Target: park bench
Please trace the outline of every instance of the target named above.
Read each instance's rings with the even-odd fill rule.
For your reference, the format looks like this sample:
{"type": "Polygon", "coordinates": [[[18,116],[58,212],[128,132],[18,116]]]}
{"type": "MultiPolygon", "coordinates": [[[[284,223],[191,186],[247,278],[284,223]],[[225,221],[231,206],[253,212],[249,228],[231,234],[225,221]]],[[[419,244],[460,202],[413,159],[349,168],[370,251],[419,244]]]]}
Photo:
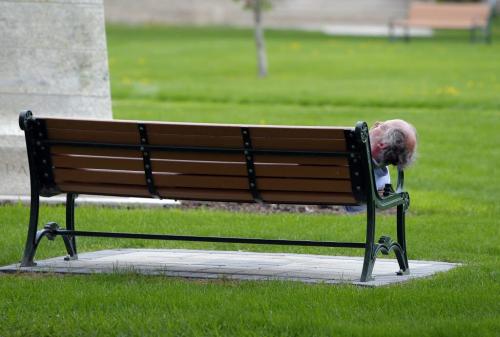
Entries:
{"type": "Polygon", "coordinates": [[[19,123],[25,135],[30,170],[31,192],[30,218],[26,244],[21,266],[33,266],[36,249],[44,236],[51,240],[58,236],[62,236],[68,255],[66,259],[77,259],[76,236],[171,240],[357,248],[365,250],[361,281],[370,280],[377,253],[395,252],[400,268],[399,274],[409,273],[405,239],[405,213],[409,205],[409,195],[403,191],[404,171],[398,170],[398,185],[396,190],[381,197],[375,187],[367,124],[361,121],[354,127],[324,127],[268,126],[92,120],[61,118],[36,118],[28,111],[20,114],[19,123]],[[305,204],[320,205],[366,205],[367,219],[365,242],[344,242],[153,234],[83,231],[75,229],[75,198],[78,194],[213,201],[305,204]],[[66,193],[66,222],[64,228],[53,222],[48,223],[38,230],[39,196],[49,197],[66,193]],[[397,242],[386,235],[375,241],[375,210],[396,207],[397,242]]]}
{"type": "Polygon", "coordinates": [[[417,2],[412,2],[409,11],[408,18],[394,20],[389,22],[389,35],[392,40],[394,37],[394,29],[401,26],[404,30],[405,41],[409,41],[409,27],[416,27],[442,29],[463,29],[470,30],[470,37],[471,41],[476,41],[476,31],[482,30],[485,42],[491,42],[491,6],[486,3],[439,3],[417,2]]]}

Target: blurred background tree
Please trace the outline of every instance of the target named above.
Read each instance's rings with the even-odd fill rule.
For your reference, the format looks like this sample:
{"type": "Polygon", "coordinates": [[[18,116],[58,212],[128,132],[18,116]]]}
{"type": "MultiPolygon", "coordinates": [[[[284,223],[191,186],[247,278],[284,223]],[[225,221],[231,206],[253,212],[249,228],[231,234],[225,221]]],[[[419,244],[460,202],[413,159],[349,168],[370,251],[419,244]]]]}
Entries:
{"type": "MultiPolygon", "coordinates": [[[[264,30],[262,24],[262,11],[265,9],[272,9],[272,0],[242,0],[245,9],[250,9],[253,11],[256,49],[257,55],[258,75],[262,78],[268,76],[268,65],[266,49],[265,45],[264,30]]],[[[233,0],[236,1],[241,1],[239,0],[233,0]]]]}

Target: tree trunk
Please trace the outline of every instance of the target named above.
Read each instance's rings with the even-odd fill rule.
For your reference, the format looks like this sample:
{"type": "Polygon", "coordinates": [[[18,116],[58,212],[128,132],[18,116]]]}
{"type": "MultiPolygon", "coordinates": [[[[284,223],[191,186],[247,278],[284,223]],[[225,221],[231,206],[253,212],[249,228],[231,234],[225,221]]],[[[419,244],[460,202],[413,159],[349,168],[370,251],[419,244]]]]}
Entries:
{"type": "Polygon", "coordinates": [[[264,34],[261,19],[261,14],[262,10],[261,5],[261,0],[254,0],[253,7],[254,12],[255,32],[255,38],[257,51],[258,71],[259,77],[266,77],[268,73],[268,69],[266,51],[265,47],[264,34]]]}

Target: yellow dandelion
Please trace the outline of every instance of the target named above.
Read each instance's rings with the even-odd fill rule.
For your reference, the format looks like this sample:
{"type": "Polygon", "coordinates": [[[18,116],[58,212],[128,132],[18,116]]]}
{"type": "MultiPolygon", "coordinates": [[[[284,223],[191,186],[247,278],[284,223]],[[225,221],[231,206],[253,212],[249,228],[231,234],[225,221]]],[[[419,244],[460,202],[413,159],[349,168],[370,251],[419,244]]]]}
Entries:
{"type": "Polygon", "coordinates": [[[290,48],[293,50],[300,50],[301,48],[301,44],[298,42],[293,42],[290,44],[290,48]]]}
{"type": "Polygon", "coordinates": [[[451,96],[457,96],[459,94],[459,90],[456,88],[452,86],[447,86],[445,89],[445,93],[451,96]]]}
{"type": "Polygon", "coordinates": [[[436,91],[436,94],[440,95],[455,96],[459,95],[459,90],[453,86],[445,86],[440,88],[439,87],[436,91]]]}

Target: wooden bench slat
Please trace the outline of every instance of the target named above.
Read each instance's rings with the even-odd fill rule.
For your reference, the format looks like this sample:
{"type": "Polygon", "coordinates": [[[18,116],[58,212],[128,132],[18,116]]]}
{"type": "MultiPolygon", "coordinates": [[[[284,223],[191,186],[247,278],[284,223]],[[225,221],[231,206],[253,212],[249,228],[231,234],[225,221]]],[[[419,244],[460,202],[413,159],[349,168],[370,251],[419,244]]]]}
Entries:
{"type": "Polygon", "coordinates": [[[119,170],[144,171],[144,166],[142,158],[123,158],[101,157],[79,156],[56,155],[52,157],[52,164],[57,168],[67,168],[80,169],[78,168],[95,169],[119,170]]]}
{"type": "Polygon", "coordinates": [[[149,144],[153,145],[168,146],[193,147],[209,147],[230,148],[243,149],[243,143],[241,135],[237,136],[222,136],[218,137],[199,135],[185,135],[163,134],[148,134],[149,144]]]}
{"type": "Polygon", "coordinates": [[[164,134],[169,135],[190,135],[195,136],[230,137],[241,137],[241,131],[240,127],[236,126],[216,124],[201,124],[179,123],[172,124],[170,123],[145,123],[148,134],[153,135],[160,135],[164,134]],[[209,129],[206,125],[210,125],[209,129]]]}
{"type": "Polygon", "coordinates": [[[345,130],[350,128],[353,132],[353,129],[349,127],[341,128],[343,127],[307,127],[279,126],[263,126],[261,127],[250,127],[250,135],[253,137],[274,138],[272,139],[281,138],[296,138],[319,139],[345,139],[345,130]]]}
{"type": "MultiPolygon", "coordinates": [[[[312,156],[298,155],[284,155],[262,154],[254,154],[254,162],[257,163],[294,164],[299,164],[325,166],[337,165],[340,166],[348,166],[348,162],[347,158],[343,157],[312,156]]],[[[234,153],[234,154],[214,153],[184,152],[153,151],[150,152],[152,159],[179,160],[206,161],[229,162],[237,162],[246,163],[243,154],[234,153]]]]}
{"type": "Polygon", "coordinates": [[[128,158],[140,158],[142,161],[142,153],[136,150],[103,148],[89,147],[68,146],[64,145],[51,145],[50,150],[52,155],[76,155],[97,156],[113,158],[119,157],[128,158]]]}
{"type": "Polygon", "coordinates": [[[95,184],[72,182],[63,182],[58,185],[62,193],[78,193],[96,195],[116,196],[135,197],[151,197],[147,187],[143,186],[125,185],[103,184],[95,184]]]}
{"type": "MultiPolygon", "coordinates": [[[[249,191],[243,190],[200,189],[184,188],[158,188],[158,192],[162,198],[181,200],[205,200],[243,202],[253,202],[253,198],[249,191]]],[[[130,185],[104,184],[66,182],[58,185],[62,193],[81,193],[93,195],[121,196],[144,197],[152,197],[146,187],[130,185]]]]}
{"type": "Polygon", "coordinates": [[[97,131],[122,132],[137,132],[137,123],[130,121],[102,120],[80,120],[68,118],[44,118],[47,128],[56,129],[61,129],[97,131]]]}
{"type": "Polygon", "coordinates": [[[174,124],[166,123],[146,123],[147,130],[149,134],[164,134],[187,135],[229,136],[241,137],[241,128],[244,127],[249,129],[251,137],[292,138],[313,138],[336,139],[345,139],[345,130],[355,130],[351,127],[341,127],[287,126],[289,125],[275,126],[238,125],[220,124],[200,124],[178,123],[174,124]]]}
{"type": "MultiPolygon", "coordinates": [[[[161,160],[151,160],[152,166],[154,172],[166,172],[187,174],[226,175],[247,176],[246,164],[242,163],[226,162],[181,161],[161,160]]],[[[144,166],[142,158],[136,158],[132,159],[124,158],[99,157],[81,156],[65,156],[57,155],[53,157],[53,163],[56,167],[63,168],[72,168],[76,169],[81,168],[111,170],[121,170],[144,171],[144,166]]]]}
{"type": "Polygon", "coordinates": [[[175,160],[198,161],[210,161],[223,162],[244,163],[245,159],[243,153],[212,153],[188,151],[184,152],[166,151],[156,151],[152,150],[151,153],[151,157],[154,161],[156,159],[169,160],[175,160]]]}
{"type": "MultiPolygon", "coordinates": [[[[348,166],[348,160],[343,157],[300,156],[280,155],[273,155],[255,154],[254,159],[255,163],[300,164],[315,166],[348,166]]],[[[135,150],[119,149],[113,149],[89,147],[82,147],[55,145],[50,147],[52,155],[80,155],[115,158],[118,157],[143,159],[141,152],[135,150]]],[[[206,153],[192,152],[179,152],[157,151],[152,151],[151,156],[153,160],[157,159],[172,160],[203,161],[231,162],[236,163],[244,163],[245,161],[243,154],[206,153]]]]}
{"type": "MultiPolygon", "coordinates": [[[[348,162],[347,158],[343,157],[312,156],[298,155],[285,155],[263,154],[254,154],[254,162],[257,163],[294,164],[302,164],[324,166],[338,165],[339,166],[348,166],[348,162]]],[[[235,162],[246,163],[243,154],[234,153],[234,154],[214,153],[184,152],[153,151],[151,153],[151,159],[180,160],[205,161],[230,162],[235,162]]]]}
{"type": "MultiPolygon", "coordinates": [[[[61,184],[67,182],[92,183],[130,185],[146,185],[144,173],[135,171],[100,171],[81,169],[75,169],[55,168],[54,173],[56,183],[61,184]]],[[[169,174],[155,174],[153,176],[156,187],[181,187],[215,189],[223,188],[226,189],[240,189],[244,190],[248,189],[248,177],[236,176],[189,175],[169,174]]],[[[267,190],[292,191],[325,192],[351,192],[351,180],[319,179],[279,178],[257,178],[258,189],[267,190]]]]}
{"type": "Polygon", "coordinates": [[[158,133],[188,135],[200,135],[223,136],[241,136],[240,128],[235,126],[220,125],[212,124],[210,128],[206,128],[203,124],[156,122],[120,121],[94,120],[78,120],[51,118],[45,118],[46,122],[47,128],[66,130],[92,131],[129,132],[137,132],[138,128],[137,123],[145,124],[147,129],[148,133],[158,133]]]}
{"type": "Polygon", "coordinates": [[[239,189],[243,190],[248,189],[248,181],[246,177],[224,176],[176,175],[171,175],[157,174],[153,174],[155,185],[158,187],[182,187],[216,189],[222,188],[227,189],[239,189]]]}
{"type": "MultiPolygon", "coordinates": [[[[273,164],[265,164],[257,163],[255,166],[257,178],[266,177],[306,178],[318,178],[323,179],[327,178],[336,179],[348,179],[350,176],[349,168],[340,166],[313,166],[273,164]]],[[[247,176],[246,164],[242,163],[206,162],[201,162],[163,161],[153,160],[152,165],[153,171],[157,173],[166,172],[187,174],[208,175],[216,175],[247,176]]],[[[90,165],[86,168],[95,168],[108,169],[104,165],[90,165]]],[[[109,169],[119,169],[110,166],[109,169]]],[[[77,168],[79,166],[69,166],[77,168]]]]}
{"type": "Polygon", "coordinates": [[[252,137],[293,138],[311,138],[344,139],[344,130],[355,130],[351,127],[299,126],[277,125],[265,126],[257,125],[239,125],[208,123],[180,123],[164,122],[134,121],[96,120],[85,120],[52,118],[44,118],[48,128],[57,129],[92,131],[127,132],[136,132],[138,123],[145,124],[149,134],[203,135],[212,136],[232,136],[237,137],[241,135],[241,127],[249,127],[252,137]]]}
{"type": "MultiPolygon", "coordinates": [[[[301,139],[293,138],[275,138],[277,139],[258,137],[253,137],[252,142],[253,148],[261,150],[332,151],[346,151],[346,144],[344,139],[319,139],[305,138],[301,139]]],[[[48,128],[48,135],[50,140],[88,142],[118,144],[140,144],[139,132],[120,132],[55,129],[48,128]]],[[[235,137],[224,136],[222,137],[160,134],[148,134],[149,145],[191,147],[195,147],[199,146],[206,147],[234,148],[239,149],[243,148],[243,141],[241,136],[235,137]]]]}
{"type": "Polygon", "coordinates": [[[235,176],[240,176],[247,177],[247,172],[246,165],[243,163],[211,162],[176,161],[153,160],[152,163],[152,168],[155,173],[162,172],[173,172],[183,174],[212,175],[235,176]]]}
{"type": "Polygon", "coordinates": [[[344,139],[314,139],[306,138],[302,139],[290,138],[278,138],[274,139],[270,138],[262,138],[258,137],[256,138],[252,138],[252,145],[254,149],[261,150],[279,150],[302,151],[323,151],[342,152],[346,151],[346,143],[344,139]]]}
{"type": "Polygon", "coordinates": [[[48,128],[47,131],[49,140],[64,141],[90,142],[99,143],[122,144],[140,144],[139,132],[123,132],[101,131],[80,130],[62,129],[56,129],[48,128]]]}
{"type": "Polygon", "coordinates": [[[161,188],[160,186],[157,190],[161,197],[170,199],[181,200],[192,200],[215,201],[247,202],[253,202],[253,198],[251,194],[248,190],[239,190],[217,189],[206,189],[184,188],[161,188]]]}
{"type": "MultiPolygon", "coordinates": [[[[248,191],[240,190],[206,189],[176,188],[158,188],[158,193],[164,198],[180,200],[194,200],[248,202],[253,202],[253,198],[248,191]]],[[[352,195],[345,193],[323,193],[264,191],[260,194],[267,202],[276,203],[309,204],[339,204],[352,205],[357,204],[352,195]]],[[[149,192],[145,187],[129,185],[99,184],[71,183],[61,183],[59,186],[62,192],[67,193],[69,192],[102,195],[121,196],[149,197],[149,192]]]]}
{"type": "MultiPolygon", "coordinates": [[[[131,171],[122,172],[112,171],[94,171],[88,170],[58,169],[54,170],[55,181],[59,184],[66,182],[93,183],[129,185],[146,185],[145,177],[144,173],[131,171]]],[[[248,189],[248,180],[244,177],[213,176],[178,175],[154,174],[154,182],[157,187],[180,187],[203,188],[211,188],[215,189],[219,188],[232,189],[248,189]]]]}
{"type": "Polygon", "coordinates": [[[342,192],[351,194],[352,192],[351,180],[318,179],[306,179],[284,178],[257,178],[257,185],[259,189],[273,191],[288,191],[321,192],[326,192],[335,193],[342,192]]]}
{"type": "Polygon", "coordinates": [[[289,165],[273,165],[255,164],[257,178],[264,177],[309,178],[320,178],[343,179],[349,179],[350,175],[349,168],[340,166],[307,166],[299,165],[295,166],[289,165]]]}
{"type": "MultiPolygon", "coordinates": [[[[345,140],[341,139],[287,138],[279,138],[275,139],[269,138],[256,137],[251,139],[253,148],[260,150],[284,150],[307,151],[346,151],[346,145],[345,140]]],[[[62,129],[48,129],[48,135],[50,140],[104,143],[115,144],[140,144],[139,132],[112,132],[62,129]]],[[[243,149],[243,143],[241,136],[235,137],[217,137],[205,136],[148,134],[149,145],[191,147],[213,147],[243,149]]]]}
{"type": "MultiPolygon", "coordinates": [[[[59,145],[51,145],[50,150],[53,155],[81,155],[113,158],[118,157],[138,158],[142,159],[142,154],[139,150],[118,149],[86,147],[59,145]]],[[[212,153],[190,152],[151,151],[151,157],[155,159],[178,160],[200,160],[215,161],[238,162],[246,162],[242,153],[212,153]]]]}
{"type": "MultiPolygon", "coordinates": [[[[321,193],[299,192],[286,192],[264,191],[260,194],[266,202],[273,203],[304,204],[336,204],[353,205],[357,204],[355,200],[351,195],[343,193],[321,193]]],[[[164,189],[160,188],[158,191],[162,197],[181,200],[207,200],[248,202],[252,202],[253,198],[249,192],[234,190],[235,191],[215,190],[191,189],[164,189]]]]}
{"type": "Polygon", "coordinates": [[[118,171],[97,171],[81,169],[74,169],[54,168],[54,177],[57,184],[68,182],[93,183],[112,184],[135,185],[142,185],[146,186],[145,176],[143,172],[127,171],[120,172],[118,171]]]}
{"type": "MultiPolygon", "coordinates": [[[[159,160],[154,159],[152,163],[153,172],[166,172],[186,174],[210,175],[247,176],[247,168],[245,163],[221,162],[181,161],[159,160]]],[[[281,164],[267,164],[255,163],[256,175],[260,177],[312,178],[348,179],[350,175],[348,167],[340,166],[316,166],[281,164]]],[[[77,168],[112,170],[144,171],[143,162],[141,158],[119,158],[103,157],[75,156],[55,155],[52,159],[52,164],[58,168],[68,168],[79,169],[77,168]]]]}
{"type": "MultiPolygon", "coordinates": [[[[250,192],[241,190],[190,189],[188,188],[159,188],[158,193],[164,198],[180,200],[207,200],[224,201],[247,202],[253,202],[250,192]]],[[[122,196],[151,197],[146,187],[126,185],[103,184],[67,183],[61,183],[59,186],[62,192],[84,193],[94,195],[122,196]]]]}
{"type": "MultiPolygon", "coordinates": [[[[266,202],[275,203],[310,204],[341,204],[352,205],[357,203],[351,195],[343,193],[322,193],[300,192],[290,192],[262,191],[261,195],[266,202]]],[[[253,198],[249,192],[237,190],[217,190],[195,189],[171,189],[159,188],[158,191],[162,197],[181,200],[207,200],[249,202],[253,202],[253,198]]]]}
{"type": "MultiPolygon", "coordinates": [[[[327,151],[346,151],[345,139],[325,139],[303,138],[274,138],[252,137],[252,145],[254,149],[265,150],[280,150],[327,151]]],[[[206,147],[234,148],[239,149],[243,148],[243,141],[241,136],[235,137],[219,137],[197,136],[150,134],[148,136],[150,145],[159,145],[178,146],[195,147],[201,144],[206,147]]]]}
{"type": "Polygon", "coordinates": [[[343,157],[337,157],[315,156],[304,156],[296,155],[290,156],[276,155],[258,154],[254,154],[254,163],[271,163],[294,164],[298,164],[320,166],[329,166],[333,165],[340,166],[348,166],[348,162],[347,158],[343,157]]]}

